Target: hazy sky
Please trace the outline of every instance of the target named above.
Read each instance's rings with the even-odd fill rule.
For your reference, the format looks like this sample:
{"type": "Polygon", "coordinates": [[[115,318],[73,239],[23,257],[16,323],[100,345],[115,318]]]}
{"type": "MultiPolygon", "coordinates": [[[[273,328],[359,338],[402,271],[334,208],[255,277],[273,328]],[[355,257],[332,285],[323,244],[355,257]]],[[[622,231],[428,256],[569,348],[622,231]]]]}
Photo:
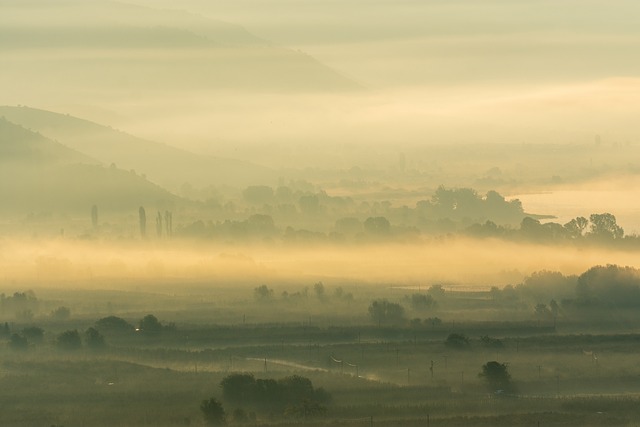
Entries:
{"type": "Polygon", "coordinates": [[[144,136],[196,150],[213,152],[226,144],[325,144],[329,141],[395,144],[422,144],[484,141],[501,142],[590,142],[596,133],[620,141],[638,140],[635,119],[639,111],[640,31],[635,22],[640,6],[636,1],[520,0],[397,1],[243,0],[202,1],[132,0],[125,2],[51,2],[38,1],[1,4],[0,23],[8,34],[0,40],[4,58],[0,78],[13,83],[4,90],[5,103],[30,105],[83,116],[144,136]],[[340,75],[364,87],[359,91],[327,90],[340,75]],[[237,48],[252,38],[251,34],[285,50],[237,48]],[[305,66],[286,52],[310,54],[305,66]],[[47,44],[28,45],[39,34],[46,34],[47,44]],[[132,3],[155,8],[126,9],[132,3]]]}

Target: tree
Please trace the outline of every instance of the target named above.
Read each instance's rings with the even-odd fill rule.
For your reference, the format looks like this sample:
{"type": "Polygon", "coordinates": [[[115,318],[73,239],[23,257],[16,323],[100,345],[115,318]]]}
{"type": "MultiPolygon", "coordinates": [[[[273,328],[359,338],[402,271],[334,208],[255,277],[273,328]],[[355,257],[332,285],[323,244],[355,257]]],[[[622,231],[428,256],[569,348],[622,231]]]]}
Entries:
{"type": "Polygon", "coordinates": [[[470,349],[470,343],[469,338],[462,334],[454,333],[450,333],[445,341],[445,346],[453,349],[460,350],[466,350],[470,349]]]}
{"type": "Polygon", "coordinates": [[[207,400],[203,400],[200,406],[206,424],[214,426],[217,425],[223,425],[226,421],[226,414],[222,405],[217,399],[212,397],[207,400]]]}
{"type": "Polygon", "coordinates": [[[98,225],[98,210],[97,205],[94,204],[92,207],[91,213],[92,225],[94,229],[97,229],[98,225]]]}
{"type": "Polygon", "coordinates": [[[232,416],[233,422],[234,423],[239,424],[243,424],[249,422],[249,417],[246,412],[241,408],[236,408],[233,412],[232,416]]]}
{"type": "Polygon", "coordinates": [[[482,371],[477,375],[484,380],[488,388],[493,391],[502,390],[509,391],[507,390],[512,390],[511,376],[508,371],[508,365],[505,363],[500,363],[496,361],[490,361],[482,366],[482,371]]]}
{"type": "Polygon", "coordinates": [[[390,223],[387,218],[381,216],[377,217],[370,217],[365,220],[364,224],[364,228],[366,232],[374,235],[385,235],[390,233],[391,227],[390,223]]]}
{"type": "Polygon", "coordinates": [[[376,300],[372,302],[368,309],[369,315],[379,326],[382,324],[400,324],[404,322],[404,308],[399,304],[390,302],[385,299],[381,300],[376,300]]]}
{"type": "Polygon", "coordinates": [[[22,330],[22,335],[28,340],[32,342],[41,343],[44,337],[44,329],[34,326],[30,326],[32,327],[27,327],[22,330]]]}
{"type": "Polygon", "coordinates": [[[563,225],[571,238],[578,238],[583,237],[585,231],[588,224],[588,220],[583,217],[576,217],[576,218],[563,225]]]}
{"type": "Polygon", "coordinates": [[[437,299],[442,298],[445,296],[445,292],[446,292],[442,285],[436,284],[432,285],[431,285],[427,291],[428,295],[432,296],[432,297],[437,299]]]}
{"type": "Polygon", "coordinates": [[[605,306],[623,308],[637,308],[640,303],[640,270],[630,267],[622,267],[615,265],[609,265],[605,266],[594,266],[579,276],[576,288],[576,292],[580,305],[605,306]]]}
{"type": "Polygon", "coordinates": [[[81,340],[80,335],[77,330],[69,330],[62,333],[57,337],[56,342],[57,346],[61,349],[66,350],[77,350],[81,348],[81,340]]]}
{"type": "Polygon", "coordinates": [[[167,238],[168,238],[172,237],[173,232],[172,221],[172,212],[168,211],[165,211],[165,222],[166,234],[167,238]]]}
{"type": "Polygon", "coordinates": [[[223,391],[223,396],[226,401],[237,403],[244,403],[253,398],[256,381],[252,374],[245,373],[239,374],[232,374],[226,377],[221,381],[220,385],[223,391]]]}
{"type": "Polygon", "coordinates": [[[435,301],[431,295],[427,295],[416,293],[411,295],[411,305],[414,310],[426,310],[435,307],[435,301]]]}
{"type": "Polygon", "coordinates": [[[596,238],[607,240],[612,240],[621,239],[624,235],[624,230],[619,226],[617,224],[615,216],[609,213],[604,213],[602,214],[594,214],[590,215],[591,228],[590,235],[596,238]]]}
{"type": "Polygon", "coordinates": [[[304,399],[297,405],[292,405],[288,406],[285,410],[285,416],[295,418],[302,418],[303,419],[317,417],[325,415],[326,411],[326,407],[315,401],[308,399],[304,399]]]}
{"type": "Polygon", "coordinates": [[[10,348],[14,350],[24,351],[28,349],[28,341],[26,337],[14,333],[11,336],[9,344],[10,348]]]}
{"type": "Polygon", "coordinates": [[[157,317],[151,314],[149,314],[139,321],[139,330],[148,333],[158,333],[162,331],[162,326],[157,317]]]}
{"type": "Polygon", "coordinates": [[[156,233],[158,238],[160,238],[162,237],[163,227],[163,217],[160,211],[157,212],[156,221],[156,233]]]}
{"type": "Polygon", "coordinates": [[[97,329],[105,331],[114,332],[129,332],[134,330],[134,326],[123,319],[119,317],[115,316],[109,316],[99,319],[95,324],[97,329]]]}
{"type": "Polygon", "coordinates": [[[317,298],[322,301],[326,300],[325,290],[324,286],[322,282],[318,282],[314,284],[314,291],[316,295],[317,298]]]}
{"type": "Polygon", "coordinates": [[[273,290],[269,289],[266,285],[261,285],[261,286],[254,288],[254,296],[256,299],[261,301],[269,299],[273,296],[273,290]]]}
{"type": "Polygon", "coordinates": [[[139,225],[141,237],[144,239],[146,236],[146,213],[144,207],[140,206],[139,209],[139,225]]]}
{"type": "Polygon", "coordinates": [[[0,329],[0,335],[7,337],[10,335],[10,328],[8,323],[6,321],[3,326],[0,329]]]}
{"type": "Polygon", "coordinates": [[[85,340],[87,347],[92,349],[97,350],[101,349],[105,347],[105,343],[104,336],[96,329],[90,326],[85,332],[85,340]]]}
{"type": "Polygon", "coordinates": [[[50,315],[53,319],[58,320],[62,320],[60,321],[67,320],[70,316],[71,312],[69,308],[67,307],[61,306],[56,309],[52,311],[50,315]]]}

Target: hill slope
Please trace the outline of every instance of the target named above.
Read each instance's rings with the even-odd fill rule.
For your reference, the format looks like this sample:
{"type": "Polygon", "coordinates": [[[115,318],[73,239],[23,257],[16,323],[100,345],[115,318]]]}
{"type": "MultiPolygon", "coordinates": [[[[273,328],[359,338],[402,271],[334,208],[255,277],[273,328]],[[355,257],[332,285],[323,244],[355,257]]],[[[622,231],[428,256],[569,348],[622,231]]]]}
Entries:
{"type": "Polygon", "coordinates": [[[55,211],[70,213],[81,211],[87,212],[93,204],[99,204],[104,211],[128,211],[135,212],[140,205],[163,209],[179,202],[179,198],[135,173],[122,170],[115,167],[105,168],[95,159],[75,151],[41,135],[1,118],[0,123],[0,202],[0,212],[4,213],[23,214],[34,211],[38,212],[55,211]]]}
{"type": "Polygon", "coordinates": [[[127,170],[134,170],[147,176],[150,180],[176,192],[186,182],[199,186],[214,185],[231,185],[241,187],[256,183],[275,182],[276,174],[269,169],[236,160],[201,156],[166,145],[141,139],[105,126],[70,116],[32,108],[0,106],[0,116],[63,142],[67,146],[96,159],[106,165],[114,164],[118,167],[127,170]]]}
{"type": "Polygon", "coordinates": [[[69,0],[57,2],[36,0],[27,2],[6,2],[0,5],[0,54],[10,60],[10,66],[0,68],[0,79],[14,82],[14,90],[21,86],[26,92],[36,88],[51,94],[50,98],[61,97],[74,102],[86,102],[86,98],[124,96],[147,97],[159,92],[224,90],[317,91],[357,89],[358,85],[303,53],[272,45],[237,26],[178,11],[166,11],[101,0],[69,0]]]}

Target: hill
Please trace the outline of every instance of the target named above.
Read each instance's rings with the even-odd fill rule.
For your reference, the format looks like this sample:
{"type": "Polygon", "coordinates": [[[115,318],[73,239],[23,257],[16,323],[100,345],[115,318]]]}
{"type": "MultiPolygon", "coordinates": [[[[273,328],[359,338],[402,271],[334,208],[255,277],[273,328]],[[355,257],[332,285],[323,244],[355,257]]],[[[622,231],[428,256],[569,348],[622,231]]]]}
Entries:
{"type": "Polygon", "coordinates": [[[114,166],[108,168],[101,165],[97,160],[64,146],[57,142],[9,121],[1,117],[0,122],[0,201],[0,213],[23,214],[34,212],[44,212],[57,211],[62,213],[87,212],[93,204],[99,204],[104,211],[135,211],[141,205],[162,209],[172,206],[180,200],[177,196],[150,182],[146,178],[131,171],[127,172],[114,166]]]}
{"type": "Polygon", "coordinates": [[[185,182],[198,186],[215,185],[229,185],[242,187],[258,183],[275,182],[276,174],[272,170],[249,163],[236,160],[198,155],[163,144],[145,140],[89,121],[66,115],[31,108],[2,106],[0,110],[0,115],[13,122],[35,130],[47,136],[61,141],[67,146],[96,159],[104,165],[114,164],[118,167],[127,170],[134,170],[166,188],[176,192],[185,182]]]}
{"type": "MultiPolygon", "coordinates": [[[[12,2],[0,4],[0,52],[12,66],[0,69],[0,79],[14,82],[13,88],[29,92],[35,89],[46,91],[48,99],[63,98],[69,102],[87,102],[87,98],[140,97],[187,91],[204,92],[212,90],[314,91],[349,90],[360,88],[357,84],[303,53],[273,45],[251,34],[239,26],[175,10],[158,10],[102,0],[91,1],[71,0],[56,2],[35,0],[27,2],[12,2]]],[[[30,102],[24,98],[20,103],[30,102]]]]}

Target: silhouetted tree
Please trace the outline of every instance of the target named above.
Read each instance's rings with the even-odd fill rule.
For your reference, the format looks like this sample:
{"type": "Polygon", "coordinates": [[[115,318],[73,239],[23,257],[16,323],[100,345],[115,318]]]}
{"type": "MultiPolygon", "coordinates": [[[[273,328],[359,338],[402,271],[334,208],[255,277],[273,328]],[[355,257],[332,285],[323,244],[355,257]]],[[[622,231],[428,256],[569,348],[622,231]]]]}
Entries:
{"type": "Polygon", "coordinates": [[[9,343],[10,348],[14,350],[23,351],[28,349],[28,341],[26,337],[14,333],[11,336],[9,343]]]}
{"type": "Polygon", "coordinates": [[[173,233],[172,222],[172,214],[169,210],[165,211],[165,221],[166,235],[169,239],[171,237],[173,233]]]}
{"type": "Polygon", "coordinates": [[[426,295],[418,293],[411,294],[411,305],[414,310],[426,310],[435,307],[435,301],[431,295],[426,295]]]}
{"type": "Polygon", "coordinates": [[[436,285],[431,285],[427,291],[427,294],[431,296],[436,299],[439,299],[444,297],[446,292],[443,286],[438,284],[434,284],[436,285]]]}
{"type": "Polygon", "coordinates": [[[596,238],[607,240],[612,240],[621,239],[624,235],[624,230],[617,224],[615,216],[609,213],[605,213],[601,214],[594,214],[590,215],[591,228],[590,235],[596,238]]]}
{"type": "Polygon", "coordinates": [[[310,399],[303,399],[299,404],[295,405],[291,405],[286,408],[284,414],[287,417],[300,418],[304,419],[322,416],[326,414],[327,408],[319,403],[310,399]]]}
{"type": "Polygon", "coordinates": [[[69,319],[71,313],[69,308],[67,307],[61,306],[56,309],[52,311],[50,315],[52,319],[59,320],[65,320],[69,319]]]}
{"type": "Polygon", "coordinates": [[[103,335],[96,329],[90,326],[85,332],[85,341],[88,348],[95,350],[101,349],[105,347],[105,341],[103,335]]]}
{"type": "Polygon", "coordinates": [[[487,335],[480,337],[480,341],[484,347],[495,349],[500,349],[504,347],[503,342],[499,339],[490,337],[487,335]]]}
{"type": "Polygon", "coordinates": [[[22,330],[22,335],[28,340],[35,343],[42,343],[44,336],[44,329],[34,326],[30,326],[32,327],[27,327],[22,330]]]}
{"type": "Polygon", "coordinates": [[[139,321],[139,329],[144,332],[153,334],[161,332],[163,328],[156,316],[152,315],[153,314],[149,314],[139,321]]]}
{"type": "Polygon", "coordinates": [[[538,319],[539,320],[547,320],[551,318],[552,318],[552,314],[550,310],[547,306],[547,305],[543,303],[540,303],[535,306],[534,311],[535,311],[535,315],[538,319]]]}
{"type": "Polygon", "coordinates": [[[81,340],[80,335],[77,330],[69,330],[62,333],[57,337],[56,342],[57,346],[61,349],[66,350],[76,350],[81,348],[81,340]]]}
{"type": "Polygon", "coordinates": [[[241,374],[232,374],[226,377],[221,381],[220,385],[223,391],[223,398],[230,402],[237,403],[241,403],[249,401],[253,399],[255,391],[256,380],[252,374],[243,373],[241,374]]]}
{"type": "Polygon", "coordinates": [[[139,211],[139,226],[141,237],[144,238],[146,237],[146,213],[144,207],[140,206],[139,211]]]}
{"type": "Polygon", "coordinates": [[[163,219],[162,215],[160,211],[158,211],[156,217],[156,227],[157,237],[160,238],[162,237],[163,227],[163,219]]]}
{"type": "Polygon", "coordinates": [[[381,300],[376,300],[371,303],[368,309],[369,316],[379,325],[386,324],[400,324],[404,322],[404,308],[399,304],[390,302],[385,299],[381,300]]]}
{"type": "Polygon", "coordinates": [[[273,295],[273,290],[268,288],[266,285],[261,285],[261,286],[254,288],[254,296],[256,299],[261,301],[264,300],[270,299],[273,295]]]}
{"type": "Polygon", "coordinates": [[[504,363],[500,363],[496,361],[490,361],[482,366],[482,371],[477,375],[484,380],[488,388],[493,391],[500,390],[508,391],[512,390],[511,376],[508,371],[508,365],[504,363]]]}
{"type": "Polygon", "coordinates": [[[97,328],[104,331],[115,332],[128,332],[134,330],[134,326],[123,319],[119,317],[115,316],[109,316],[100,319],[95,323],[97,328]]]}
{"type": "Polygon", "coordinates": [[[387,218],[380,216],[378,217],[370,217],[366,219],[364,223],[364,227],[365,231],[371,234],[376,235],[385,235],[390,233],[391,227],[390,223],[387,218]]]}
{"type": "Polygon", "coordinates": [[[470,343],[469,338],[462,334],[454,333],[450,333],[444,342],[446,346],[452,349],[459,350],[466,350],[470,349],[470,343]]]}
{"type": "Polygon", "coordinates": [[[97,205],[94,204],[92,207],[91,213],[92,225],[94,229],[97,229],[98,225],[98,210],[97,205]]]}
{"type": "Polygon", "coordinates": [[[233,422],[238,424],[242,424],[246,423],[250,421],[249,417],[246,412],[241,408],[236,408],[233,412],[232,416],[233,422]]]}
{"type": "Polygon", "coordinates": [[[587,226],[589,222],[586,218],[582,217],[577,217],[563,225],[567,231],[568,235],[572,238],[578,238],[583,237],[587,226]]]}
{"type": "Polygon", "coordinates": [[[200,406],[206,424],[215,426],[216,425],[223,425],[226,421],[226,414],[222,405],[218,400],[213,397],[207,400],[203,400],[200,406]]]}
{"type": "Polygon", "coordinates": [[[629,267],[622,267],[615,265],[609,265],[605,266],[594,266],[578,277],[576,292],[579,300],[579,304],[625,308],[637,308],[640,304],[640,270],[629,267]]]}
{"type": "Polygon", "coordinates": [[[318,282],[314,284],[314,291],[316,295],[316,296],[319,300],[323,301],[326,299],[325,288],[322,282],[318,282]]]}

